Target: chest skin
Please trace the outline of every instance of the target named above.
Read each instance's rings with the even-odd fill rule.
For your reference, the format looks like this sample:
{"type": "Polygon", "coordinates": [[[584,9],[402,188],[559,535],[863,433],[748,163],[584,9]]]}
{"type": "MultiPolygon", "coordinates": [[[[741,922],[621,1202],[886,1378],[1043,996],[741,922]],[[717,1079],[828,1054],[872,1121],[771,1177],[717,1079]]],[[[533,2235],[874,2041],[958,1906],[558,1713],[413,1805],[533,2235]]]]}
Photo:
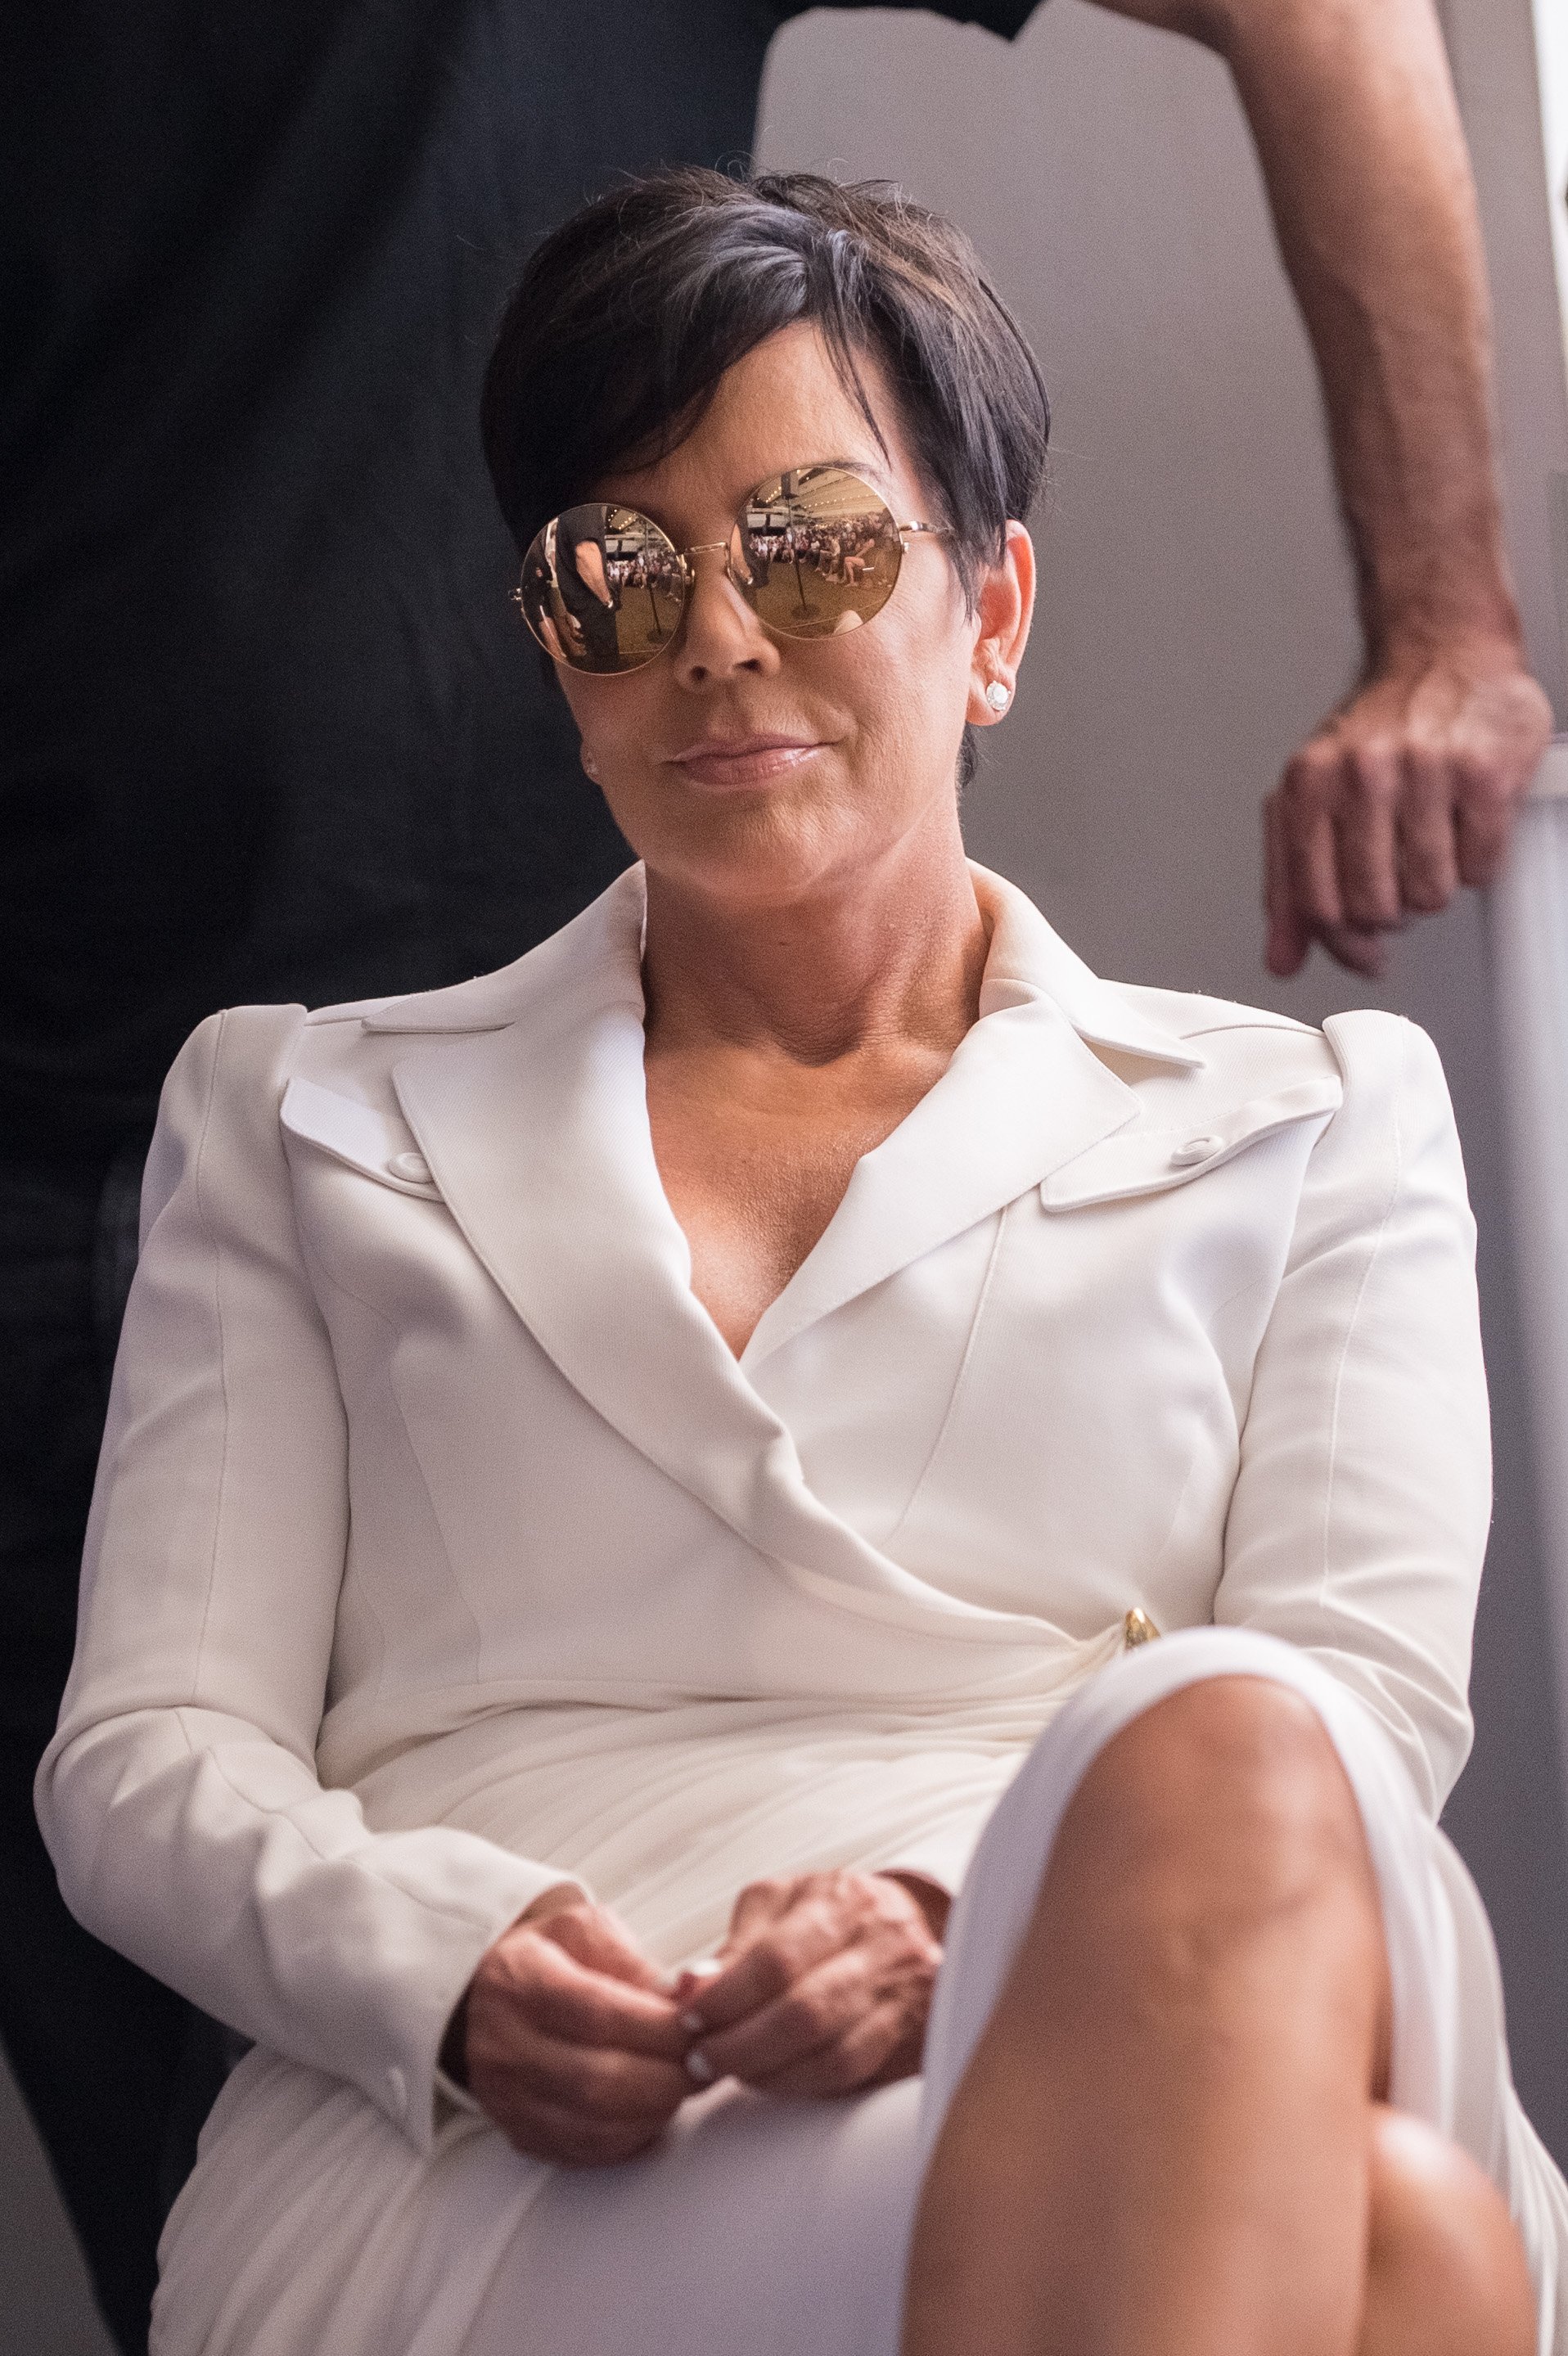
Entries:
{"type": "Polygon", "coordinates": [[[646,1062],[649,1122],[660,1183],[691,1250],[693,1290],[737,1358],[767,1309],[784,1290],[832,1222],[857,1162],[886,1139],[937,1081],[950,1058],[946,1051],[901,1042],[875,1043],[817,1066],[744,1049],[660,1055],[650,1042],[646,1062]]]}

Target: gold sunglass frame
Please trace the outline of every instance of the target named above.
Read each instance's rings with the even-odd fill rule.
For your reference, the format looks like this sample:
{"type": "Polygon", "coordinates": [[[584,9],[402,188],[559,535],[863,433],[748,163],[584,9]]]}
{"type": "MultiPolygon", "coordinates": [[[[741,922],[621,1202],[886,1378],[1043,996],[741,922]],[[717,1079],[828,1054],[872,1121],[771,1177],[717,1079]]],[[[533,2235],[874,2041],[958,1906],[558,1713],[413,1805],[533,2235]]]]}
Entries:
{"type": "MultiPolygon", "coordinates": [[[[728,540],[678,546],[657,520],[641,510],[616,501],[585,501],[552,518],[534,534],[511,595],[532,638],[560,669],[582,677],[630,677],[670,650],[681,635],[697,581],[693,558],[705,553],[722,554],[727,578],[769,636],[798,643],[811,643],[834,633],[816,628],[792,630],[758,610],[756,579],[743,570],[753,515],[798,505],[802,491],[830,475],[854,489],[867,514],[875,513],[885,545],[897,547],[898,561],[877,603],[867,614],[853,607],[857,624],[867,625],[884,610],[896,592],[909,536],[950,538],[952,528],[918,519],[899,519],[885,497],[843,461],[823,460],[792,467],[758,481],[739,503],[728,540]],[[563,519],[592,508],[599,509],[601,560],[613,514],[616,540],[634,539],[657,551],[670,573],[661,584],[667,593],[678,588],[679,606],[668,630],[659,624],[657,595],[645,579],[659,641],[634,660],[614,659],[599,663],[562,650],[564,632],[583,633],[560,586],[561,576],[554,552],[563,519]],[[530,596],[531,570],[535,579],[534,601],[547,616],[550,637],[535,620],[530,596]]],[[[798,553],[791,552],[803,609],[806,604],[798,553]]],[[[606,618],[619,611],[618,582],[616,604],[605,604],[606,618]]]]}

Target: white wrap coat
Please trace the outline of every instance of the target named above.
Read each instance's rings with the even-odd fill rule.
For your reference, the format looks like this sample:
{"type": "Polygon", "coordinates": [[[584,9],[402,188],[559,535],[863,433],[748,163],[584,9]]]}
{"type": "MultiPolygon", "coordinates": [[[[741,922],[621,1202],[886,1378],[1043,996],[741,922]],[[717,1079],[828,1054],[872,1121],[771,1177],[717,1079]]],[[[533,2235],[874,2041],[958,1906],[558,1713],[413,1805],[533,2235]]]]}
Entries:
{"type": "MultiPolygon", "coordinates": [[[[337,2213],[349,2245],[437,2181],[443,2151],[489,2128],[455,2110],[436,2081],[442,2031],[483,1949],[547,1885],[579,1879],[671,1965],[716,1941],[738,1888],[758,1873],[837,1864],[918,1867],[955,1887],[997,1798],[1066,1691],[1113,1652],[1133,1606],[1165,1631],[1227,1624],[1283,1638],[1333,1675],[1433,1820],[1466,1755],[1468,1644],[1489,1508],[1487,1415],[1461,1158],[1436,1055],[1419,1030],[1380,1012],[1335,1017],[1322,1033],[1268,1012],[1096,980],[1012,886],[975,871],[993,927],[978,1020],[934,1089],[857,1169],[828,1229],[736,1360],[691,1292],[689,1255],[655,1168],[643,1085],[638,870],[510,969],[427,996],[326,1010],[242,1008],[200,1027],[167,1081],[89,1541],[77,1662],[38,1801],[69,1902],[90,1927],[259,2042],[223,2104],[227,2146],[251,2136],[223,2322],[165,2334],[167,2348],[347,2345],[319,2303],[280,2338],[278,2301],[337,2213]],[[245,2263],[271,2336],[234,2320],[245,2263]],[[343,2139],[363,2130],[353,2196],[339,2196],[343,2139]]],[[[542,2170],[509,2154],[520,2202],[542,2170]]]]}

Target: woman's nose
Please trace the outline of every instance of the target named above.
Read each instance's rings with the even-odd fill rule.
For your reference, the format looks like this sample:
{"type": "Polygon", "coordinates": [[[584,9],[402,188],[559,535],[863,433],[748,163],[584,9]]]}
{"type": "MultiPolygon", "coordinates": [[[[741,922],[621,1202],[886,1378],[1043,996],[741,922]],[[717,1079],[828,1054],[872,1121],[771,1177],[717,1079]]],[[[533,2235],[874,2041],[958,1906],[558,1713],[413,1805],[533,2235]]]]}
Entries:
{"type": "Polygon", "coordinates": [[[703,547],[690,556],[692,577],[681,636],[673,656],[683,684],[697,686],[746,670],[765,675],[779,669],[779,650],[728,574],[725,547],[703,547]]]}

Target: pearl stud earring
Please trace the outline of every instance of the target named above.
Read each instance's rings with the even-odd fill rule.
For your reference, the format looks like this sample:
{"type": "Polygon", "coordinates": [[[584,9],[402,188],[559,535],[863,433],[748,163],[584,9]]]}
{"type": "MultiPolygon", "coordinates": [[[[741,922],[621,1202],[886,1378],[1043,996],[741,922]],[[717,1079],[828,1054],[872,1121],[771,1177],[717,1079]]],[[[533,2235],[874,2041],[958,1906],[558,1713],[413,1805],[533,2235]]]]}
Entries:
{"type": "Polygon", "coordinates": [[[985,691],[985,699],[991,710],[999,714],[1005,711],[1011,700],[1011,691],[1005,683],[999,680],[992,682],[985,691]]]}

